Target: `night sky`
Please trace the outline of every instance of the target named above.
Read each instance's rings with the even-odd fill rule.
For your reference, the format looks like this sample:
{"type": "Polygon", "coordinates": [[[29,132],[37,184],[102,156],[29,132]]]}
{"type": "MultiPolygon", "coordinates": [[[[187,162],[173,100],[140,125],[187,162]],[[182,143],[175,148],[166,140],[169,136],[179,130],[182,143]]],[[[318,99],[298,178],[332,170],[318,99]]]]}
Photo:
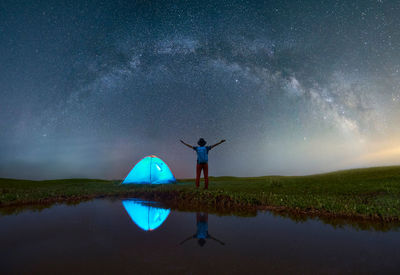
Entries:
{"type": "Polygon", "coordinates": [[[209,152],[210,174],[216,176],[300,175],[341,169],[400,163],[400,2],[395,0],[298,1],[33,1],[1,0],[0,9],[0,177],[40,179],[83,177],[117,179],[124,178],[136,162],[146,155],[155,154],[167,163],[178,178],[194,177],[196,153],[179,143],[179,138],[194,145],[201,136],[212,144],[224,138],[228,141],[209,152]]]}

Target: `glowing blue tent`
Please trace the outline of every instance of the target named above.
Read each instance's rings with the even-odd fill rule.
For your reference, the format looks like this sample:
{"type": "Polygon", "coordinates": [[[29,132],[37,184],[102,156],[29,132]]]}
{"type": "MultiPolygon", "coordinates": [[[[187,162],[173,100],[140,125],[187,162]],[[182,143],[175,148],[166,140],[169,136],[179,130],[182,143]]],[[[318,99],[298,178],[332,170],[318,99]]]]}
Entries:
{"type": "Polygon", "coordinates": [[[127,212],[135,224],[139,226],[142,229],[146,231],[151,231],[159,227],[167,218],[171,210],[157,207],[151,206],[152,202],[145,201],[131,200],[123,200],[122,202],[127,212]]]}
{"type": "Polygon", "coordinates": [[[165,162],[156,156],[151,155],[144,158],[136,164],[130,172],[126,177],[122,184],[136,183],[137,184],[158,184],[173,183],[177,181],[171,171],[165,162]]]}

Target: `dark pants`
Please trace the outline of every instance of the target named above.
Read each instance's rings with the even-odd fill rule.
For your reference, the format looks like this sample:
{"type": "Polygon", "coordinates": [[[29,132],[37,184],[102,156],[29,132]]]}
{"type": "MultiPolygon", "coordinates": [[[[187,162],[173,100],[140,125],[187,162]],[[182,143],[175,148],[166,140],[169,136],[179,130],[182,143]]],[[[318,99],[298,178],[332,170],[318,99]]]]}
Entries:
{"type": "Polygon", "coordinates": [[[200,181],[201,170],[203,170],[205,185],[205,189],[208,189],[208,164],[206,163],[199,164],[199,162],[196,167],[196,185],[197,189],[199,187],[200,181]]]}

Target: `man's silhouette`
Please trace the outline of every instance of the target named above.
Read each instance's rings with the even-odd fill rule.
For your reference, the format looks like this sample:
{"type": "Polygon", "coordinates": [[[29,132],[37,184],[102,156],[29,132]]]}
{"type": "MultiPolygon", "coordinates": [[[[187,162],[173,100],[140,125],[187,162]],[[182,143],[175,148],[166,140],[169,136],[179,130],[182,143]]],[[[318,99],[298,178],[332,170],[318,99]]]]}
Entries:
{"type": "Polygon", "coordinates": [[[196,234],[193,235],[187,238],[180,243],[180,245],[181,245],[187,241],[193,239],[198,239],[198,243],[201,247],[205,245],[206,241],[206,239],[210,239],[215,241],[221,244],[221,245],[225,245],[225,243],[215,238],[208,233],[208,213],[203,213],[197,212],[196,215],[196,220],[197,230],[196,234]]]}
{"type": "Polygon", "coordinates": [[[221,141],[211,146],[205,146],[207,142],[202,138],[200,138],[198,142],[198,146],[193,146],[186,143],[182,140],[180,140],[183,144],[192,149],[196,151],[197,155],[196,176],[196,187],[199,188],[201,172],[203,170],[205,185],[205,189],[208,189],[208,154],[209,150],[222,143],[226,141],[225,140],[221,140],[221,141]]]}

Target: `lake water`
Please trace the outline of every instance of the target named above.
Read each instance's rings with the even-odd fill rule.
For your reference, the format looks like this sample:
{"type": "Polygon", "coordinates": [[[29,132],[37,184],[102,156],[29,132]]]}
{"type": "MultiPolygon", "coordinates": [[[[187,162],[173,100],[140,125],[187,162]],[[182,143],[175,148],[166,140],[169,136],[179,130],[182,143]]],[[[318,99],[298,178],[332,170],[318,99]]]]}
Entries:
{"type": "Polygon", "coordinates": [[[356,273],[399,273],[400,261],[400,232],[394,231],[383,232],[358,230],[348,226],[336,228],[316,220],[309,220],[300,223],[287,218],[275,216],[268,212],[258,213],[256,217],[221,216],[204,213],[171,211],[156,204],[135,200],[100,199],[71,206],[62,204],[39,211],[24,211],[19,214],[0,216],[0,274],[15,273],[68,274],[81,273],[178,274],[216,274],[321,273],[331,274],[356,273]]]}

